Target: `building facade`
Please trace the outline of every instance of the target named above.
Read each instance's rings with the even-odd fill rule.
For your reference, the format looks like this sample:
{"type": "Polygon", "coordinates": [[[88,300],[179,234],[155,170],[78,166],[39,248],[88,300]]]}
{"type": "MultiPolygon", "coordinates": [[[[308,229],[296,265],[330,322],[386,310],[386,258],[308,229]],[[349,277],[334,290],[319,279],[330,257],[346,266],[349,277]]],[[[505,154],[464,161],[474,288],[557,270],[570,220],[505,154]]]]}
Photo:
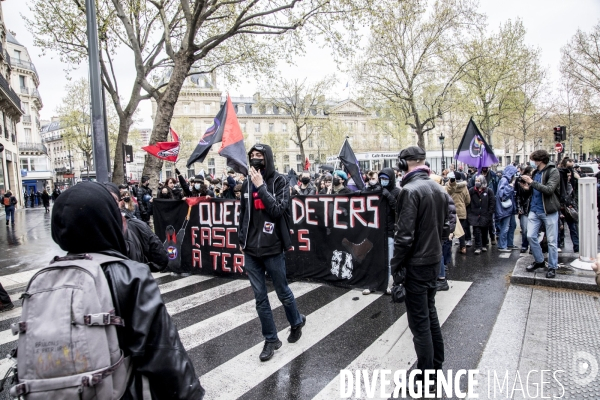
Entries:
{"type": "Polygon", "coordinates": [[[39,76],[26,47],[19,43],[14,34],[9,31],[7,35],[7,50],[11,58],[13,70],[11,77],[13,87],[18,88],[17,92],[21,101],[21,108],[24,114],[16,127],[18,140],[19,153],[19,164],[23,191],[32,192],[40,192],[46,189],[52,190],[53,172],[50,165],[50,160],[46,146],[42,142],[40,132],[41,127],[40,120],[40,111],[43,106],[42,100],[38,89],[39,85],[39,76]]]}
{"type": "Polygon", "coordinates": [[[11,57],[7,49],[7,36],[8,32],[3,18],[2,5],[0,2],[0,195],[3,195],[7,190],[11,190],[21,206],[23,205],[23,195],[21,189],[21,180],[19,168],[19,153],[17,137],[17,124],[20,123],[21,117],[24,113],[21,108],[21,101],[12,84],[13,67],[11,61],[11,57]]]}

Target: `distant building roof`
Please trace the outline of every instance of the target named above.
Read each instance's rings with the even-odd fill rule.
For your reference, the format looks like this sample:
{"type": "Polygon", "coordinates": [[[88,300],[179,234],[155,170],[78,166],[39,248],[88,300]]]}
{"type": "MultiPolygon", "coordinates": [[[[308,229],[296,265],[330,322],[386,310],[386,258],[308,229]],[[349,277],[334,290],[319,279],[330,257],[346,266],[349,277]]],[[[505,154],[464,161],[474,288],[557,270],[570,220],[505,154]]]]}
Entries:
{"type": "Polygon", "coordinates": [[[52,121],[52,122],[48,124],[41,127],[40,133],[42,134],[51,132],[56,131],[61,129],[59,121],[52,121]]]}
{"type": "Polygon", "coordinates": [[[16,37],[9,31],[7,31],[7,41],[14,44],[25,47],[21,44],[21,43],[17,41],[16,37]]]}

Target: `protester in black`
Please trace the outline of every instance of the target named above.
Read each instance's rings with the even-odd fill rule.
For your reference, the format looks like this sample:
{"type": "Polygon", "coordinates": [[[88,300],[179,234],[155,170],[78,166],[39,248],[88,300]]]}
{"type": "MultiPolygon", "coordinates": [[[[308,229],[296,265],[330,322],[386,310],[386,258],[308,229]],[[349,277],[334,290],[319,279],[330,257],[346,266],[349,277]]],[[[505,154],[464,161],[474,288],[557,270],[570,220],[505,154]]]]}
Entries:
{"type": "Polygon", "coordinates": [[[315,186],[311,183],[310,174],[308,171],[304,171],[300,176],[299,182],[294,186],[292,187],[291,196],[300,195],[312,195],[316,194],[316,190],[315,186]]]}
{"type": "Polygon", "coordinates": [[[488,239],[488,231],[493,220],[495,209],[495,197],[494,193],[487,185],[487,181],[483,175],[477,175],[475,179],[474,187],[469,190],[470,199],[471,201],[468,210],[468,222],[473,228],[473,234],[475,241],[475,254],[479,254],[487,251],[488,239]]]}
{"type": "Polygon", "coordinates": [[[332,184],[332,194],[350,194],[354,192],[347,187],[346,188],[346,184],[348,180],[347,174],[343,171],[339,170],[333,171],[332,184]]]}
{"type": "Polygon", "coordinates": [[[442,240],[444,226],[448,224],[448,207],[445,189],[429,178],[430,170],[425,164],[426,152],[418,146],[412,146],[399,152],[399,168],[407,172],[402,181],[402,188],[397,199],[396,213],[397,219],[394,241],[394,254],[390,264],[395,284],[403,284],[406,290],[406,306],[408,323],[412,333],[417,359],[417,367],[420,371],[441,369],[444,359],[444,347],[442,335],[435,305],[436,283],[442,256],[442,240]]]}
{"type": "Polygon", "coordinates": [[[269,274],[278,297],[284,307],[287,319],[291,327],[291,332],[287,340],[291,343],[298,342],[307,318],[299,313],[294,296],[287,283],[284,252],[291,248],[291,240],[289,226],[289,206],[290,198],[289,184],[286,178],[275,171],[272,149],[268,145],[256,144],[249,151],[249,180],[245,180],[242,187],[243,197],[240,206],[240,215],[238,231],[240,247],[244,254],[245,268],[255,295],[256,306],[265,340],[264,348],[259,357],[261,361],[268,361],[282,344],[278,337],[269,300],[265,277],[265,273],[269,274]]]}
{"type": "Polygon", "coordinates": [[[152,212],[152,203],[151,205],[152,197],[152,191],[149,187],[149,179],[147,176],[143,176],[141,185],[138,189],[137,201],[140,212],[141,219],[147,223],[150,221],[150,216],[152,212]]]}
{"type": "Polygon", "coordinates": [[[46,213],[49,213],[50,201],[50,196],[45,188],[41,195],[42,202],[46,213]]]}
{"type": "Polygon", "coordinates": [[[2,198],[2,204],[5,206],[6,225],[9,226],[9,219],[14,227],[15,224],[14,217],[16,204],[18,203],[17,199],[13,196],[11,191],[9,189],[2,198]]]}
{"type": "Polygon", "coordinates": [[[94,252],[124,258],[122,261],[108,263],[102,266],[112,294],[116,315],[124,319],[125,326],[117,329],[119,345],[126,355],[131,357],[132,373],[123,399],[142,399],[142,376],[147,378],[152,399],[178,399],[199,400],[203,398],[204,392],[196,375],[191,361],[180,340],[176,327],[168,313],[157,284],[146,265],[125,258],[126,243],[122,231],[122,217],[117,205],[108,189],[99,183],[83,182],[67,190],[59,198],[52,209],[52,238],[64,251],[77,254],[94,252]]]}

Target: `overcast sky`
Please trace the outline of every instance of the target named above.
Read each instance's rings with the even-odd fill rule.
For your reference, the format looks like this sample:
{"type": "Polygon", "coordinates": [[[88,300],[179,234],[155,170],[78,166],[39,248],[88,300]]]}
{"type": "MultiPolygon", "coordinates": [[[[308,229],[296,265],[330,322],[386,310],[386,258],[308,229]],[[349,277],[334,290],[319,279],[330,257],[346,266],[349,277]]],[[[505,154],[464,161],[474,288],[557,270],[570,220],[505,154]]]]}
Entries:
{"type": "MultiPolygon", "coordinates": [[[[480,10],[487,15],[490,29],[495,29],[503,22],[509,19],[521,18],[527,31],[527,43],[539,47],[541,51],[542,64],[549,68],[551,78],[556,81],[559,77],[558,68],[560,57],[560,48],[566,44],[578,28],[588,32],[600,19],[600,0],[480,0],[480,10]]],[[[17,40],[27,47],[40,77],[39,89],[44,105],[41,111],[42,119],[51,119],[65,92],[64,88],[68,81],[64,69],[56,54],[41,55],[41,51],[33,47],[33,38],[26,28],[21,15],[30,15],[27,5],[28,0],[7,0],[0,3],[3,8],[5,23],[8,29],[16,33],[17,40]]],[[[287,77],[318,79],[335,72],[340,82],[333,92],[342,96],[342,89],[350,79],[338,71],[328,50],[314,46],[309,48],[306,56],[297,61],[297,66],[285,68],[287,77]]],[[[229,87],[224,83],[220,83],[220,87],[234,95],[252,95],[257,85],[250,82],[237,87],[229,87]]],[[[118,70],[122,70],[124,80],[131,82],[133,75],[127,66],[131,61],[130,55],[124,53],[118,60],[117,65],[118,70]]],[[[148,100],[140,107],[141,127],[151,127],[151,108],[148,100]]],[[[87,65],[82,65],[76,72],[72,73],[72,77],[87,76],[87,65]]]]}

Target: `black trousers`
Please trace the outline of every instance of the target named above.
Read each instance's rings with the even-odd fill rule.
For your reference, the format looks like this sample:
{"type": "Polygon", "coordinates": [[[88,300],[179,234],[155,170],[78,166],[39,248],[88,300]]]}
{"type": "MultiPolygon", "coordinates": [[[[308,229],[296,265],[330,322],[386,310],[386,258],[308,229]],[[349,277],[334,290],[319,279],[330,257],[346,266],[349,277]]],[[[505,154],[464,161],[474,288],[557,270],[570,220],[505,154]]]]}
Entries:
{"type": "MultiPolygon", "coordinates": [[[[432,369],[436,370],[441,369],[444,359],[444,344],[438,317],[435,305],[436,283],[436,279],[429,281],[418,281],[413,279],[407,278],[404,283],[406,291],[406,298],[405,302],[409,327],[413,335],[413,340],[415,349],[418,359],[416,367],[422,371],[432,369]]],[[[439,263],[437,265],[439,269],[439,263]]]]}
{"type": "Polygon", "coordinates": [[[3,304],[8,304],[12,303],[10,297],[7,292],[3,287],[1,283],[0,284],[0,303],[3,304]]]}
{"type": "Polygon", "coordinates": [[[475,243],[475,248],[481,248],[488,245],[488,231],[489,227],[487,226],[483,227],[479,226],[473,226],[473,232],[475,243]]]}

